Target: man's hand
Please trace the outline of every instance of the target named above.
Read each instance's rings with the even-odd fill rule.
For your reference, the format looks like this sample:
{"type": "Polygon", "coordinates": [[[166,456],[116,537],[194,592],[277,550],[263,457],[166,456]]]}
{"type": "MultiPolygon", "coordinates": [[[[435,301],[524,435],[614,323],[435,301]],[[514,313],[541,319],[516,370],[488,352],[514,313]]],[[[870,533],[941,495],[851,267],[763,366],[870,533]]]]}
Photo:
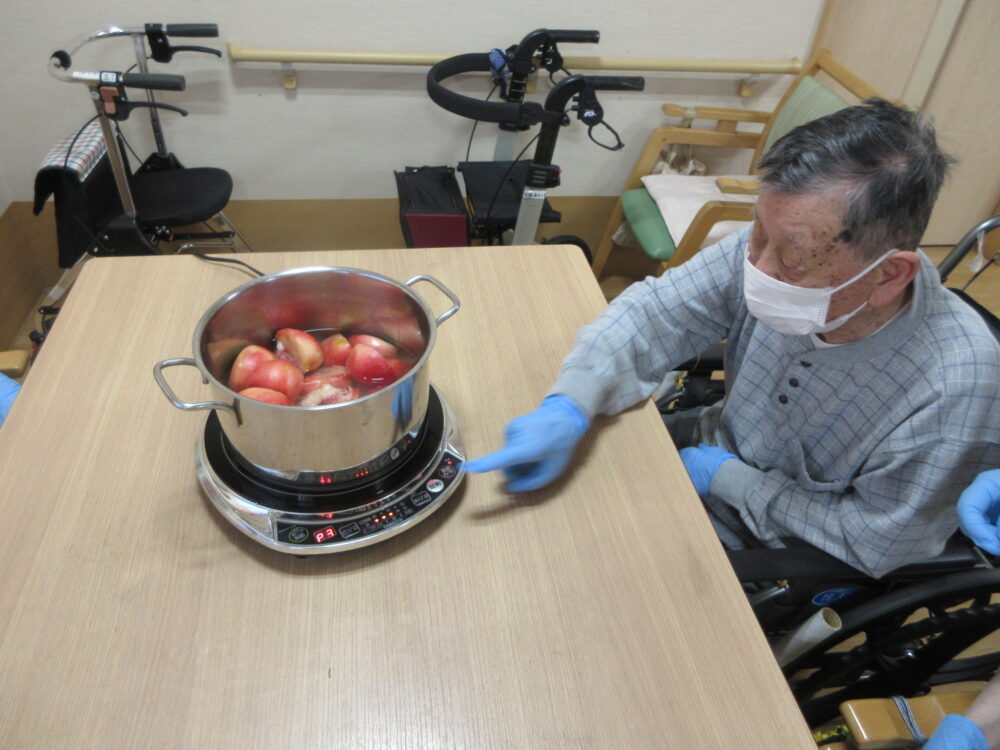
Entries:
{"type": "Polygon", "coordinates": [[[977,725],[965,717],[957,714],[949,714],[942,719],[929,741],[923,746],[925,750],[990,750],[983,733],[977,725]]]}
{"type": "Polygon", "coordinates": [[[714,476],[723,462],[730,459],[738,459],[735,455],[722,448],[702,444],[696,447],[688,447],[681,450],[680,454],[685,467],[698,494],[703,497],[709,494],[711,483],[714,476]]]}
{"type": "Polygon", "coordinates": [[[979,547],[994,555],[1000,555],[1000,469],[982,472],[960,496],[957,508],[961,529],[979,547]]]}
{"type": "Polygon", "coordinates": [[[562,395],[553,395],[544,399],[538,410],[511,420],[505,429],[505,444],[503,449],[463,464],[466,471],[478,473],[502,469],[507,480],[507,489],[512,492],[530,491],[546,485],[561,474],[570,460],[576,445],[589,427],[590,421],[580,407],[570,398],[562,395]]]}

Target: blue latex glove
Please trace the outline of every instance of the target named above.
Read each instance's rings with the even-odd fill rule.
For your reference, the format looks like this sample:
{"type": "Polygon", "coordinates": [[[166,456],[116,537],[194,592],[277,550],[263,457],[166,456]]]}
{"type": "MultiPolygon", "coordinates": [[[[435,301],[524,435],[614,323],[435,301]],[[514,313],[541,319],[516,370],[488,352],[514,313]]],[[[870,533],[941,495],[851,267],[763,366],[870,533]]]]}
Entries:
{"type": "Polygon", "coordinates": [[[960,496],[957,507],[961,530],[978,546],[991,554],[1000,555],[1000,470],[990,470],[980,474],[960,496]]]}
{"type": "Polygon", "coordinates": [[[507,489],[512,492],[528,491],[540,488],[557,478],[569,463],[576,445],[589,427],[590,420],[580,407],[570,398],[562,395],[553,395],[545,398],[537,410],[511,420],[506,427],[504,447],[498,451],[465,463],[464,467],[467,472],[479,473],[502,469],[507,481],[507,489]]]}
{"type": "Polygon", "coordinates": [[[409,422],[412,416],[413,399],[414,389],[414,378],[410,378],[399,383],[393,396],[393,400],[391,408],[393,417],[401,431],[409,427],[409,422]]]}
{"type": "Polygon", "coordinates": [[[701,444],[696,447],[688,447],[681,450],[680,455],[691,480],[698,494],[703,497],[709,494],[711,483],[716,473],[723,462],[730,459],[738,459],[735,455],[719,447],[701,444]]]}
{"type": "Polygon", "coordinates": [[[18,382],[0,373],[0,426],[3,423],[21,387],[18,382]]]}
{"type": "Polygon", "coordinates": [[[923,750],[990,750],[987,741],[981,730],[975,723],[963,716],[956,714],[949,714],[944,717],[927,743],[923,746],[923,750]]]}

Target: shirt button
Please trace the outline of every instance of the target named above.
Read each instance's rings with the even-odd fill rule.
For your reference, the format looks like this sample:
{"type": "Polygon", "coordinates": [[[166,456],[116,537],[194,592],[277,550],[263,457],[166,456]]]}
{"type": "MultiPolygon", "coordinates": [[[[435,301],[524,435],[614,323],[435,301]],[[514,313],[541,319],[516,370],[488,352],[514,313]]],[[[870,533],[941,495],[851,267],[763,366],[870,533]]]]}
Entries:
{"type": "Polygon", "coordinates": [[[804,367],[811,367],[812,362],[806,361],[802,361],[801,360],[800,365],[804,367]]]}
{"type": "Polygon", "coordinates": [[[788,399],[787,395],[782,394],[778,396],[778,401],[782,404],[787,404],[788,400],[788,399]]]}
{"type": "Polygon", "coordinates": [[[789,384],[793,387],[797,387],[799,386],[799,382],[796,378],[792,378],[789,380],[789,384]]]}

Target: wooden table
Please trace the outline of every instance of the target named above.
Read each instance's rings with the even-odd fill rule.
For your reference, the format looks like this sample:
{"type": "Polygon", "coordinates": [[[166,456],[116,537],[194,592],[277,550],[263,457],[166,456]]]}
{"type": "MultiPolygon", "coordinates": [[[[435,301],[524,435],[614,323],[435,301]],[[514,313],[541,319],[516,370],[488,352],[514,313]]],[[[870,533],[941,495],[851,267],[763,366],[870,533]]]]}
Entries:
{"type": "MultiPolygon", "coordinates": [[[[194,470],[194,447],[206,415],[175,410],[155,385],[150,368],[162,358],[191,355],[193,330],[206,307],[248,277],[237,268],[176,256],[92,260],[84,269],[0,434],[0,525],[0,748],[199,748],[681,748],[688,750],[815,747],[653,406],[596,422],[567,477],[544,491],[517,497],[505,494],[499,474],[469,476],[441,510],[414,529],[370,548],[302,559],[264,549],[223,521],[200,492],[194,470]]],[[[453,407],[471,457],[497,448],[507,419],[533,409],[553,380],[577,329],[598,314],[604,299],[577,248],[543,247],[254,254],[244,258],[267,273],[310,264],[366,268],[403,281],[419,273],[433,274],[459,295],[463,309],[442,325],[430,365],[432,381],[453,407]]],[[[173,368],[169,378],[179,394],[194,401],[211,395],[192,368],[173,368]]],[[[416,287],[436,312],[447,308],[444,296],[425,283],[416,287]]]]}

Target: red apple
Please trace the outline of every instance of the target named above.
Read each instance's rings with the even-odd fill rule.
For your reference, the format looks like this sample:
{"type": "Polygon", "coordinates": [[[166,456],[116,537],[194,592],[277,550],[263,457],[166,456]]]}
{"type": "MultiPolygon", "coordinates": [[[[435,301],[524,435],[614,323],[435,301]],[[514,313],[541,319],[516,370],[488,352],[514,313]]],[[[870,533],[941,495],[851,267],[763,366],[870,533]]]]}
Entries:
{"type": "Polygon", "coordinates": [[[252,399],[267,403],[286,406],[292,405],[291,402],[284,393],[269,388],[259,387],[250,387],[239,391],[239,395],[252,399]]]}
{"type": "Polygon", "coordinates": [[[338,333],[323,340],[320,345],[323,356],[323,363],[325,366],[344,365],[350,353],[351,345],[347,339],[342,334],[338,333]]]}
{"type": "Polygon", "coordinates": [[[347,363],[347,367],[352,376],[356,380],[366,384],[384,384],[395,378],[388,360],[372,347],[361,343],[353,345],[347,363]]]}
{"type": "Polygon", "coordinates": [[[262,363],[250,376],[247,386],[267,388],[278,391],[284,394],[291,400],[297,398],[303,387],[303,375],[300,369],[295,365],[278,359],[262,363]]]}
{"type": "Polygon", "coordinates": [[[271,351],[264,347],[256,345],[248,345],[241,350],[234,361],[229,374],[228,384],[231,389],[238,392],[248,387],[250,376],[265,362],[274,360],[275,356],[271,351]]]}
{"type": "Polygon", "coordinates": [[[393,374],[393,379],[396,381],[412,369],[413,365],[402,360],[394,358],[388,358],[387,362],[393,374]]]}
{"type": "Polygon", "coordinates": [[[277,341],[278,353],[279,358],[284,359],[281,353],[286,352],[291,355],[293,362],[304,372],[308,372],[317,368],[323,364],[324,356],[319,344],[313,336],[306,332],[299,329],[289,328],[277,330],[275,337],[277,341]]]}
{"type": "Polygon", "coordinates": [[[352,346],[356,346],[360,344],[368,346],[374,349],[384,357],[388,358],[397,356],[397,347],[384,340],[377,337],[365,334],[358,334],[350,336],[349,342],[352,346]]]}

